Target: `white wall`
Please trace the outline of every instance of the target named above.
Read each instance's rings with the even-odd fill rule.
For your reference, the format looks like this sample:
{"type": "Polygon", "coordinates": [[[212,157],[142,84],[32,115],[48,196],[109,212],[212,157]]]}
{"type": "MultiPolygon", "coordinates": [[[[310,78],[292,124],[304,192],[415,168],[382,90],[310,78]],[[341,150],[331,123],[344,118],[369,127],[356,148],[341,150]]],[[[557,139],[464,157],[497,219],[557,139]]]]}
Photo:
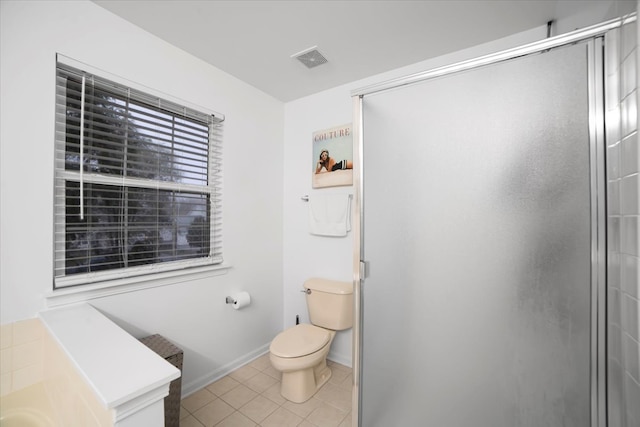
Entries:
{"type": "Polygon", "coordinates": [[[268,344],[282,326],[282,263],[283,219],[282,203],[283,175],[277,170],[264,170],[264,157],[283,158],[284,107],[281,102],[173,47],[88,1],[4,1],[0,2],[0,89],[1,93],[0,170],[0,311],[2,324],[32,317],[45,306],[45,296],[52,288],[53,184],[55,57],[57,52],[129,80],[194,104],[225,114],[224,145],[224,240],[225,260],[233,267],[224,275],[91,300],[92,304],[137,337],[159,333],[184,350],[183,392],[192,391],[226,369],[268,349],[268,344]],[[237,312],[224,303],[225,296],[242,289],[252,293],[253,305],[237,312]]]}

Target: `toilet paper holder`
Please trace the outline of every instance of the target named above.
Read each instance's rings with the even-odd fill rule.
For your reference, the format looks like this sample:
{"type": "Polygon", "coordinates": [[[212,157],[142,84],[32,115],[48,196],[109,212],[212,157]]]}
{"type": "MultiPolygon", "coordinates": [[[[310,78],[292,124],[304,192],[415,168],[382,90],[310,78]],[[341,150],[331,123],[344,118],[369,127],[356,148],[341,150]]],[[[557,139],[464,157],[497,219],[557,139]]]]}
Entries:
{"type": "Polygon", "coordinates": [[[225,299],[226,304],[231,304],[234,309],[237,310],[247,307],[251,302],[251,298],[248,292],[240,292],[233,296],[227,296],[225,299]]]}

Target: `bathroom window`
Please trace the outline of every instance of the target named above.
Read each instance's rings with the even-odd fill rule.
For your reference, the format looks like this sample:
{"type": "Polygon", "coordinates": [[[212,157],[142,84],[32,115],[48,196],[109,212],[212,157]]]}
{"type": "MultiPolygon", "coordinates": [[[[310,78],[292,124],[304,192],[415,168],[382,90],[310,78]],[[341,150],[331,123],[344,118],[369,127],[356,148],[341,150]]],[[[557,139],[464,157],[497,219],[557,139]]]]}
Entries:
{"type": "Polygon", "coordinates": [[[222,263],[221,220],[222,116],[195,110],[58,62],[56,85],[55,211],[54,288],[108,281],[179,270],[183,272],[192,267],[204,267],[222,263]]]}

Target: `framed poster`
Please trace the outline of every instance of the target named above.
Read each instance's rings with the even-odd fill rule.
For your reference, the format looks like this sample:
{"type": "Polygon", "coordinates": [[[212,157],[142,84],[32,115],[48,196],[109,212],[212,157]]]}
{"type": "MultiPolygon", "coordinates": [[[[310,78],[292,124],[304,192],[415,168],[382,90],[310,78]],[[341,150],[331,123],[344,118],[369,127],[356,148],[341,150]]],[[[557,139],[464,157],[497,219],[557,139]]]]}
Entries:
{"type": "Polygon", "coordinates": [[[317,188],[353,185],[353,148],[352,129],[351,124],[347,124],[328,129],[314,132],[312,136],[313,150],[312,187],[317,188]]]}

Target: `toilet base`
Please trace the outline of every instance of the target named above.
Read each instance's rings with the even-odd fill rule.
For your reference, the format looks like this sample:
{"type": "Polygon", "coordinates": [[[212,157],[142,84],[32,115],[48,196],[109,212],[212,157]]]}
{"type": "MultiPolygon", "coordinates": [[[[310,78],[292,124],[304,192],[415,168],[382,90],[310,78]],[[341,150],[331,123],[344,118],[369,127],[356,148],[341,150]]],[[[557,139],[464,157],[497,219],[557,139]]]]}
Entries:
{"type": "Polygon", "coordinates": [[[316,392],[320,388],[330,379],[332,372],[326,363],[326,359],[323,359],[321,363],[313,367],[308,368],[291,372],[282,372],[281,394],[284,398],[295,403],[302,403],[310,399],[316,392]]]}

